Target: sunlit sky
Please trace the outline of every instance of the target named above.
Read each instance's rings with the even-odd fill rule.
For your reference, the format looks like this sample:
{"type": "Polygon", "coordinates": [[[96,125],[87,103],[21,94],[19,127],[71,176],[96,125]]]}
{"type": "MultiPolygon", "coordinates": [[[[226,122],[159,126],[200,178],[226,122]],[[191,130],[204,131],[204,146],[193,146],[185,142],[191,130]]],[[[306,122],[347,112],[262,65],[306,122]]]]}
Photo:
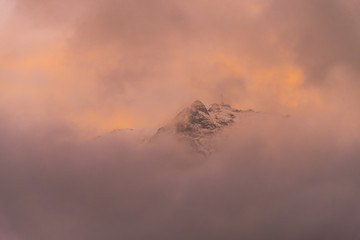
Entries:
{"type": "Polygon", "coordinates": [[[21,120],[42,120],[47,119],[65,121],[80,128],[100,132],[110,131],[115,128],[140,127],[157,127],[177,113],[182,107],[196,99],[202,100],[206,104],[219,101],[221,94],[227,102],[240,109],[252,108],[256,110],[284,114],[329,107],[328,88],[345,83],[351,90],[356,81],[351,80],[357,78],[360,61],[359,34],[359,2],[350,0],[308,1],[263,0],[239,1],[232,0],[218,1],[138,0],[106,1],[1,0],[0,15],[0,69],[0,106],[21,120]]]}

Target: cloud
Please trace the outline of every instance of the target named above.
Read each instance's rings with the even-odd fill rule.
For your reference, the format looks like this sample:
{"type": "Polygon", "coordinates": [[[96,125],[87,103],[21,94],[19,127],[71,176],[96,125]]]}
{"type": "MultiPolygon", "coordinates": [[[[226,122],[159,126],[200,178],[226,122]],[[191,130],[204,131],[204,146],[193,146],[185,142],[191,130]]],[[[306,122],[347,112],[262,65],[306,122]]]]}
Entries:
{"type": "MultiPolygon", "coordinates": [[[[319,107],[328,93],[328,83],[334,80],[333,72],[339,68],[351,75],[358,76],[359,54],[357,44],[359,37],[359,22],[353,10],[358,8],[358,3],[345,0],[287,1],[278,0],[236,1],[232,0],[209,2],[199,0],[189,3],[181,1],[133,1],[121,0],[63,2],[51,1],[17,0],[6,17],[2,50],[9,60],[3,62],[2,73],[7,81],[2,84],[4,100],[20,107],[29,103],[50,103],[58,110],[57,117],[76,122],[84,128],[92,127],[104,131],[118,127],[157,126],[189,101],[200,98],[207,102],[218,101],[220,93],[228,97],[224,100],[240,107],[284,112],[300,108],[319,107]],[[151,122],[142,120],[151,112],[154,116],[151,122]],[[94,115],[103,116],[92,122],[87,119],[94,115]],[[24,91],[19,92],[19,84],[27,86],[24,91]],[[42,77],[44,84],[40,87],[37,79],[42,77]]],[[[357,85],[356,77],[336,80],[341,83],[357,85]]],[[[47,116],[46,108],[39,110],[34,105],[29,110],[33,116],[40,110],[47,116]]]]}
{"type": "Polygon", "coordinates": [[[324,124],[321,118],[294,117],[285,119],[274,115],[256,114],[251,116],[245,115],[239,119],[239,124],[225,131],[219,140],[217,153],[206,159],[199,155],[193,155],[175,142],[167,141],[140,146],[126,138],[119,136],[98,138],[90,141],[78,141],[70,128],[57,123],[14,129],[5,117],[2,118],[1,157],[1,195],[0,206],[2,219],[17,239],[119,239],[186,239],[236,239],[240,237],[250,239],[313,239],[317,238],[336,239],[357,238],[359,213],[356,206],[359,200],[358,187],[358,137],[351,134],[349,127],[338,125],[337,129],[324,124]]]}
{"type": "Polygon", "coordinates": [[[1,59],[0,102],[0,237],[18,240],[67,239],[127,239],[356,239],[359,235],[358,187],[359,131],[358,91],[359,65],[359,19],[354,13],[359,3],[344,0],[286,1],[281,0],[233,1],[126,1],[52,1],[18,0],[7,5],[1,26],[0,53],[5,57],[1,59]],[[261,112],[254,118],[241,118],[237,126],[226,131],[218,140],[218,152],[207,159],[193,154],[177,143],[167,139],[163,142],[140,146],[127,137],[83,138],[87,136],[123,127],[158,127],[177,113],[184,104],[195,99],[200,99],[207,103],[218,101],[220,93],[225,96],[225,100],[239,108],[252,108],[261,112]],[[293,117],[284,119],[278,116],[289,112],[293,117]]]}

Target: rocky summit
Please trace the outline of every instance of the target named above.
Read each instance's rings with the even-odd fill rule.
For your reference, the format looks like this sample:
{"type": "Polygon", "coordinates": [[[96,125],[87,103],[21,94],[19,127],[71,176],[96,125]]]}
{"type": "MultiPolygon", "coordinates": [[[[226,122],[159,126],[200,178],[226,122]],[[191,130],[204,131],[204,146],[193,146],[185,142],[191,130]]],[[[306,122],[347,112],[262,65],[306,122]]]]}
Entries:
{"type": "Polygon", "coordinates": [[[153,137],[154,140],[164,135],[173,135],[180,140],[189,144],[196,151],[206,156],[213,152],[214,147],[213,140],[214,136],[224,128],[233,124],[237,115],[244,112],[254,112],[250,109],[245,111],[232,108],[229,104],[220,104],[214,103],[208,108],[200,101],[196,100],[191,105],[180,111],[172,121],[159,129],[153,137]]]}

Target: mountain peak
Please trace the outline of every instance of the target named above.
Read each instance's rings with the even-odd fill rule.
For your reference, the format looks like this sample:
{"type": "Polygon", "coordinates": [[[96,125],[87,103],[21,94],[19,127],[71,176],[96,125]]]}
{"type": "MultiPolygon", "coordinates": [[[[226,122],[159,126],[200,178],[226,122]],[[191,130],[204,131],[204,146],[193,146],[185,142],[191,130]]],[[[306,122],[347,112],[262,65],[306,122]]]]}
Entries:
{"type": "Polygon", "coordinates": [[[176,132],[186,133],[193,135],[197,133],[200,129],[207,130],[212,130],[216,128],[216,124],[213,121],[205,105],[200,101],[196,100],[188,107],[183,110],[178,114],[174,120],[176,127],[176,132]]]}
{"type": "Polygon", "coordinates": [[[232,124],[237,114],[238,114],[244,111],[233,109],[229,104],[216,104],[218,103],[211,104],[209,108],[206,108],[205,104],[198,100],[195,100],[190,106],[185,108],[177,114],[175,118],[168,124],[163,127],[159,128],[157,132],[154,136],[156,138],[164,134],[171,134],[189,143],[197,151],[205,155],[207,155],[212,152],[212,147],[209,143],[211,139],[216,133],[220,132],[223,128],[232,124]]]}
{"type": "Polygon", "coordinates": [[[199,111],[204,112],[204,113],[209,115],[208,111],[206,107],[201,101],[197,100],[195,100],[191,105],[190,107],[192,111],[199,111]]]}

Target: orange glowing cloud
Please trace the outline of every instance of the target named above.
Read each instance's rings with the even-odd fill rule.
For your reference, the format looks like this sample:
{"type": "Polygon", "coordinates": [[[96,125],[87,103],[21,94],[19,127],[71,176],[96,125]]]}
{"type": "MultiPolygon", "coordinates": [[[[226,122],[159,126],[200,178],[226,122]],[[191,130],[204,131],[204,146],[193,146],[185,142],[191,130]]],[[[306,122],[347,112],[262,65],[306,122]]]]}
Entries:
{"type": "Polygon", "coordinates": [[[275,111],[283,113],[302,110],[309,106],[321,108],[324,104],[324,94],[327,90],[322,84],[328,80],[332,70],[340,63],[355,72],[358,67],[358,35],[352,18],[346,14],[347,7],[333,1],[326,3],[318,0],[316,9],[310,1],[297,1],[290,3],[283,0],[272,0],[209,2],[200,0],[189,2],[175,0],[146,2],[125,0],[121,1],[108,0],[102,1],[91,0],[74,3],[49,0],[44,4],[34,0],[17,0],[11,4],[9,0],[5,0],[7,7],[2,9],[1,24],[2,34],[0,52],[3,57],[0,61],[1,72],[0,81],[1,105],[11,109],[20,109],[30,117],[63,119],[80,126],[97,128],[103,131],[125,127],[156,127],[194,99],[199,99],[209,104],[219,100],[219,95],[224,95],[225,101],[239,108],[253,108],[260,111],[275,111]]]}

